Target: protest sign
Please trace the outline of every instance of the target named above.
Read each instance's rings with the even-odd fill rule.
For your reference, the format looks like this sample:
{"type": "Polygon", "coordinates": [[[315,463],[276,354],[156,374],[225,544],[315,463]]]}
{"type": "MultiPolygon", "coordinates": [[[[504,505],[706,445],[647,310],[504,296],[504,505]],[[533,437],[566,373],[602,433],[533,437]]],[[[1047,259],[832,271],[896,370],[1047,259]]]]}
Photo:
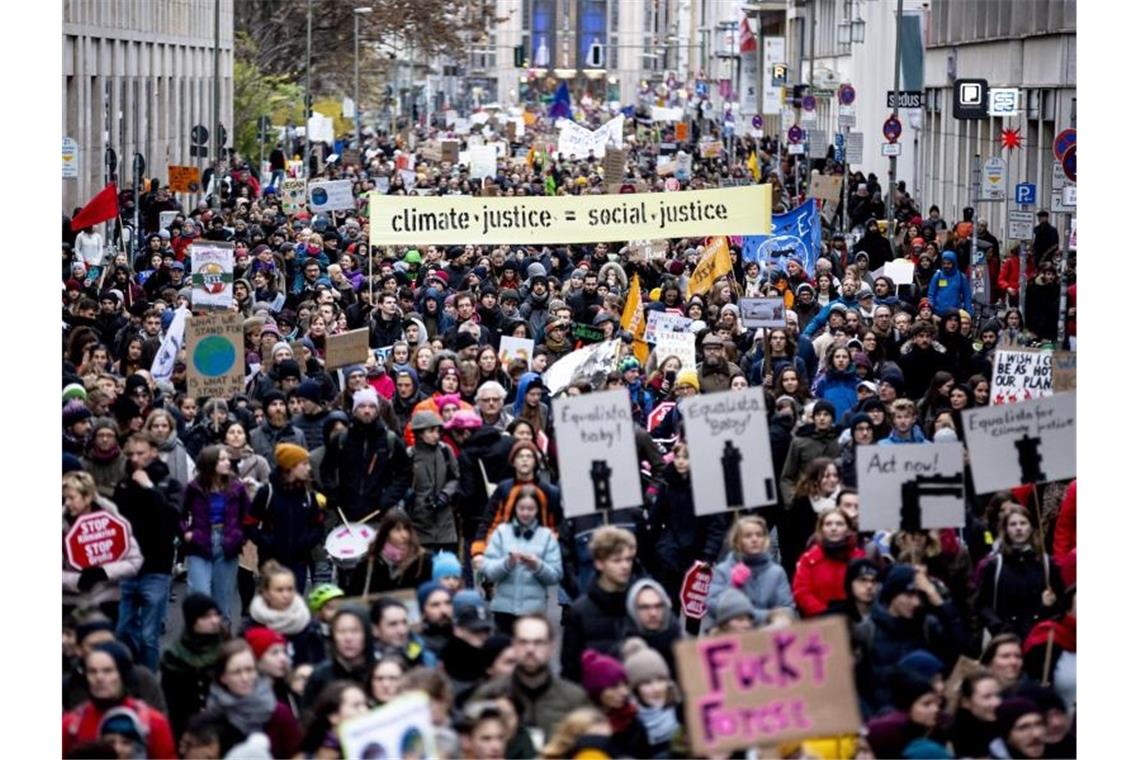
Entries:
{"type": "Polygon", "coordinates": [[[693,320],[680,314],[662,311],[651,311],[647,313],[646,329],[643,338],[650,343],[655,343],[658,332],[668,332],[681,333],[688,332],[693,320]]]}
{"type": "Polygon", "coordinates": [[[812,176],[808,196],[834,204],[838,204],[841,197],[843,175],[826,175],[816,174],[812,176]]]}
{"type": "Polygon", "coordinates": [[[808,274],[814,276],[814,267],[821,245],[820,219],[817,204],[811,199],[792,211],[771,216],[771,233],[758,235],[745,234],[741,253],[742,261],[768,262],[769,266],[786,271],[787,257],[794,255],[799,257],[804,268],[808,274]]]}
{"type": "Polygon", "coordinates": [[[700,560],[696,560],[684,576],[681,591],[679,595],[683,613],[687,618],[699,620],[703,618],[707,612],[708,607],[707,602],[709,587],[712,581],[712,570],[709,564],[700,560]]]}
{"type": "Polygon", "coordinates": [[[197,397],[206,396],[228,398],[244,389],[244,335],[242,315],[228,311],[218,311],[192,316],[188,319],[186,356],[188,394],[197,397]]]}
{"type": "Polygon", "coordinates": [[[898,259],[886,262],[884,266],[883,275],[891,279],[895,283],[897,293],[899,287],[911,285],[914,280],[915,266],[914,262],[904,259],[898,259]]]}
{"type": "Polygon", "coordinates": [[[435,162],[440,162],[442,159],[442,147],[439,140],[428,140],[420,147],[420,157],[424,160],[435,162]]]}
{"type": "Polygon", "coordinates": [[[746,328],[782,328],[786,326],[786,310],[784,300],[778,296],[773,298],[742,298],[739,304],[742,323],[746,328]]]}
{"type": "Polygon", "coordinates": [[[827,616],[777,629],[766,629],[698,639],[679,639],[674,645],[675,658],[685,699],[685,722],[693,756],[726,756],[737,750],[857,732],[862,725],[854,683],[852,660],[846,622],[839,616],[827,616]]]}
{"type": "Polygon", "coordinates": [[[571,330],[571,337],[577,341],[585,343],[598,343],[605,340],[605,335],[602,329],[582,323],[573,323],[571,330]]]}
{"type": "Polygon", "coordinates": [[[168,230],[170,226],[181,212],[174,210],[169,211],[159,211],[159,230],[168,230]]]}
{"type": "Polygon", "coordinates": [[[1076,477],[1076,394],[1072,391],[1027,401],[1003,405],[1002,409],[982,407],[962,411],[962,424],[969,455],[975,491],[981,495],[1023,484],[1064,480],[1076,477]]]}
{"type": "Polygon", "coordinates": [[[965,521],[965,465],[962,445],[956,442],[889,446],[867,445],[856,446],[856,468],[859,487],[859,527],[860,531],[897,530],[905,524],[910,531],[961,527],[965,521]]]}
{"type": "Polygon", "coordinates": [[[660,260],[664,260],[668,254],[669,250],[669,241],[662,239],[654,240],[629,240],[630,256],[631,260],[637,262],[642,262],[660,260]]]}
{"type": "Polygon", "coordinates": [[[470,175],[472,179],[482,179],[488,177],[494,178],[496,171],[496,148],[492,145],[483,145],[479,146],[470,146],[467,152],[470,166],[470,175]]]}
{"type": "Polygon", "coordinates": [[[349,179],[323,182],[309,182],[308,187],[308,202],[311,210],[315,213],[323,211],[355,209],[355,200],[352,193],[353,182],[349,179]]]}
{"type": "Polygon", "coordinates": [[[702,142],[699,147],[701,159],[715,159],[720,157],[724,150],[723,141],[714,141],[702,142]]]}
{"type": "Polygon", "coordinates": [[[509,363],[515,359],[521,359],[526,362],[527,371],[530,371],[531,361],[533,355],[534,339],[506,336],[501,336],[499,347],[499,354],[500,362],[504,372],[508,371],[509,363]]]}
{"type": "Polygon", "coordinates": [[[666,122],[670,123],[683,121],[684,115],[684,109],[680,107],[663,107],[653,106],[651,109],[651,120],[655,122],[666,122]]]}
{"type": "Polygon", "coordinates": [[[405,760],[419,760],[438,757],[435,742],[435,730],[432,723],[430,700],[426,692],[414,691],[398,697],[362,715],[343,722],[337,730],[343,756],[355,760],[366,758],[401,758],[405,760]]]}
{"type": "Polygon", "coordinates": [[[355,364],[364,364],[367,359],[369,348],[369,328],[362,328],[335,335],[327,336],[326,344],[325,369],[334,369],[355,364]]]}
{"type": "Polygon", "coordinates": [[[180,192],[189,193],[201,191],[200,176],[200,172],[196,166],[186,166],[170,165],[168,168],[168,183],[172,192],[180,192]]]}
{"type": "Polygon", "coordinates": [[[728,391],[685,398],[680,403],[689,450],[694,511],[697,516],[719,513],[734,509],[764,506],[776,503],[777,493],[766,419],[765,390],[760,386],[737,391],[728,391]]]}
{"type": "Polygon", "coordinates": [[[441,143],[441,160],[453,164],[459,163],[459,142],[455,140],[443,140],[441,143]]]}
{"type": "Polygon", "coordinates": [[[624,388],[579,396],[555,398],[553,404],[553,416],[558,445],[558,457],[565,515],[571,517],[598,511],[641,506],[642,496],[629,393],[624,388]]]}
{"type": "Polygon", "coordinates": [[[998,405],[1044,397],[1052,395],[1052,352],[1033,349],[997,349],[994,354],[990,405],[998,405]]]}
{"type": "Polygon", "coordinates": [[[1077,364],[1076,353],[1068,351],[1054,351],[1052,357],[1052,390],[1056,393],[1076,390],[1077,376],[1076,378],[1077,364]]]}
{"type": "Polygon", "coordinates": [[[128,552],[131,535],[130,524],[115,513],[100,509],[79,516],[67,533],[65,539],[65,549],[68,561],[73,568],[83,570],[118,561],[128,552]]]}
{"type": "Polygon", "coordinates": [[[280,194],[283,212],[288,215],[295,214],[304,209],[306,201],[306,180],[298,178],[287,178],[282,180],[280,194]]]}
{"type": "Polygon", "coordinates": [[[191,281],[192,291],[191,295],[192,305],[196,310],[213,309],[228,309],[233,301],[234,243],[219,241],[201,241],[193,243],[189,246],[189,258],[192,269],[191,281]]]}
{"type": "Polygon", "coordinates": [[[609,372],[617,369],[618,357],[620,349],[620,338],[584,347],[564,356],[548,368],[543,375],[544,383],[552,395],[556,395],[572,383],[581,380],[588,380],[595,389],[601,386],[609,372]]]}
{"type": "Polygon", "coordinates": [[[463,196],[416,197],[371,195],[371,245],[463,245],[477,239],[484,245],[510,245],[588,243],[683,237],[704,238],[711,228],[724,235],[766,235],[770,230],[771,188],[767,184],[671,193],[487,198],[463,196]]]}
{"type": "Polygon", "coordinates": [[[733,268],[726,238],[722,236],[718,236],[707,246],[700,260],[690,276],[687,285],[687,297],[691,298],[695,295],[703,294],[712,288],[718,278],[732,274],[733,268]]]}
{"type": "Polygon", "coordinates": [[[682,369],[696,369],[696,358],[695,335],[690,332],[679,332],[659,331],[656,336],[656,342],[655,351],[658,364],[662,363],[668,356],[675,356],[681,361],[682,369]]]}
{"type": "Polygon", "coordinates": [[[605,150],[605,156],[603,166],[605,180],[609,183],[616,183],[621,181],[624,177],[625,171],[626,153],[623,149],[607,148],[605,150]]]}

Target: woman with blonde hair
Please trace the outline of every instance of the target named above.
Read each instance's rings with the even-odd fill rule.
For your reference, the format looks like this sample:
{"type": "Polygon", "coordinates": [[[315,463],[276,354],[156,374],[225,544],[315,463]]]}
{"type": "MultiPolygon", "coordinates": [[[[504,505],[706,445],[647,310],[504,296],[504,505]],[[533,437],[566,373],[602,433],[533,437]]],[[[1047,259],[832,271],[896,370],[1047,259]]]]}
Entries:
{"type": "MultiPolygon", "coordinates": [[[[771,612],[780,609],[792,610],[794,606],[790,585],[784,568],[771,557],[768,525],[763,518],[751,515],[738,517],[729,530],[727,540],[730,550],[721,562],[716,564],[708,594],[708,604],[712,608],[723,591],[730,587],[739,589],[750,601],[759,623],[764,624],[771,612]]],[[[706,630],[712,627],[712,616],[706,616],[701,625],[706,630]]]]}
{"type": "Polygon", "coordinates": [[[165,409],[159,408],[150,412],[142,429],[154,438],[159,452],[159,457],[168,468],[171,476],[184,487],[196,476],[196,467],[185,446],[178,437],[177,424],[172,414],[165,409]]]}
{"type": "Polygon", "coordinates": [[[576,753],[590,748],[601,749],[608,746],[608,740],[612,733],[610,722],[601,711],[593,707],[581,707],[569,713],[557,726],[541,752],[540,757],[549,760],[573,757],[576,753]]]}

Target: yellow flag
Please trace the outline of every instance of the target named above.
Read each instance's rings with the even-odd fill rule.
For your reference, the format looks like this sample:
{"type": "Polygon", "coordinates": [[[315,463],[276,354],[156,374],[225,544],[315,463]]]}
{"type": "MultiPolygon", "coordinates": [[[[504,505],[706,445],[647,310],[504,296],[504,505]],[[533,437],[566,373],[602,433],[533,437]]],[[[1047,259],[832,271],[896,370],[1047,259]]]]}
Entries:
{"type": "Polygon", "coordinates": [[[756,153],[754,149],[750,154],[747,161],[747,165],[753,176],[754,180],[759,181],[761,177],[760,174],[760,170],[756,153]]]}
{"type": "Polygon", "coordinates": [[[694,270],[688,281],[688,291],[687,298],[705,293],[711,289],[715,281],[720,277],[732,273],[732,266],[726,237],[718,236],[710,245],[694,270]]]}
{"type": "Polygon", "coordinates": [[[622,329],[638,336],[644,332],[644,320],[639,276],[635,273],[629,283],[629,290],[620,322],[622,329]]]}

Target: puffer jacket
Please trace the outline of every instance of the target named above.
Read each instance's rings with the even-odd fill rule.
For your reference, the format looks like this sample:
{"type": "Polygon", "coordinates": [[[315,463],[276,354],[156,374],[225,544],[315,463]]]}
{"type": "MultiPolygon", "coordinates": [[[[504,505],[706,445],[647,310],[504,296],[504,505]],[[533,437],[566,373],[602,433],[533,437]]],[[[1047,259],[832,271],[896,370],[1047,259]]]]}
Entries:
{"type": "Polygon", "coordinates": [[[547,527],[536,525],[525,531],[515,518],[509,522],[501,524],[492,535],[484,555],[483,573],[496,587],[490,606],[491,611],[520,615],[545,611],[547,604],[549,587],[557,585],[562,576],[561,552],[557,537],[547,527]],[[532,554],[540,559],[537,569],[533,571],[521,562],[516,562],[512,568],[507,565],[511,553],[532,554]]]}
{"type": "Polygon", "coordinates": [[[415,497],[404,501],[411,502],[410,517],[421,543],[428,544],[456,543],[458,539],[455,516],[452,500],[457,490],[459,474],[457,459],[446,444],[438,443],[432,448],[417,442],[410,450],[413,463],[412,487],[415,497]]]}
{"type": "Polygon", "coordinates": [[[843,600],[846,596],[845,578],[848,561],[866,556],[863,549],[856,547],[853,539],[837,552],[825,551],[819,543],[814,544],[800,557],[794,576],[794,596],[797,607],[803,616],[808,617],[816,616],[825,613],[830,602],[843,600]]]}
{"type": "MultiPolygon", "coordinates": [[[[714,608],[722,592],[731,587],[739,588],[751,602],[757,620],[761,625],[765,624],[771,611],[776,608],[793,609],[794,604],[791,590],[785,570],[766,553],[745,560],[730,551],[714,568],[712,581],[710,585],[707,600],[710,609],[714,608]],[[731,581],[734,567],[743,562],[751,573],[743,585],[738,586],[731,581]]],[[[706,615],[702,622],[702,631],[708,631],[713,625],[712,615],[706,615]]]]}
{"type": "Polygon", "coordinates": [[[860,381],[854,370],[853,365],[843,372],[830,370],[820,377],[813,391],[814,395],[833,404],[836,410],[837,419],[850,409],[854,407],[858,400],[856,388],[860,381]]]}
{"type": "MultiPolygon", "coordinates": [[[[80,571],[67,560],[66,537],[73,524],[65,513],[62,523],[62,585],[63,595],[62,602],[65,606],[88,607],[119,599],[119,581],[133,577],[137,574],[143,563],[143,556],[133,533],[129,534],[127,553],[117,561],[99,565],[107,574],[107,580],[98,583],[85,591],[81,591],[78,586],[80,571]]],[[[98,494],[91,508],[93,512],[104,511],[121,517],[114,503],[98,494]]]]}

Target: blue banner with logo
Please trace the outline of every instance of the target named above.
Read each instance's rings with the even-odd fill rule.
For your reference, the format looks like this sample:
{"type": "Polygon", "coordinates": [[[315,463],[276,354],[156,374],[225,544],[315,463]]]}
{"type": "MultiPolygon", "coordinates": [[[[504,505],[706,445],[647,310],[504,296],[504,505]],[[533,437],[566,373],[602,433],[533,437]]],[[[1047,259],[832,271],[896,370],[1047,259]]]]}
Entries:
{"type": "Polygon", "coordinates": [[[772,215],[772,235],[744,236],[742,247],[742,257],[744,261],[757,261],[763,266],[785,270],[788,257],[793,255],[798,258],[809,275],[814,276],[814,268],[821,246],[821,225],[818,209],[814,199],[808,199],[801,206],[790,212],[772,215]]]}

